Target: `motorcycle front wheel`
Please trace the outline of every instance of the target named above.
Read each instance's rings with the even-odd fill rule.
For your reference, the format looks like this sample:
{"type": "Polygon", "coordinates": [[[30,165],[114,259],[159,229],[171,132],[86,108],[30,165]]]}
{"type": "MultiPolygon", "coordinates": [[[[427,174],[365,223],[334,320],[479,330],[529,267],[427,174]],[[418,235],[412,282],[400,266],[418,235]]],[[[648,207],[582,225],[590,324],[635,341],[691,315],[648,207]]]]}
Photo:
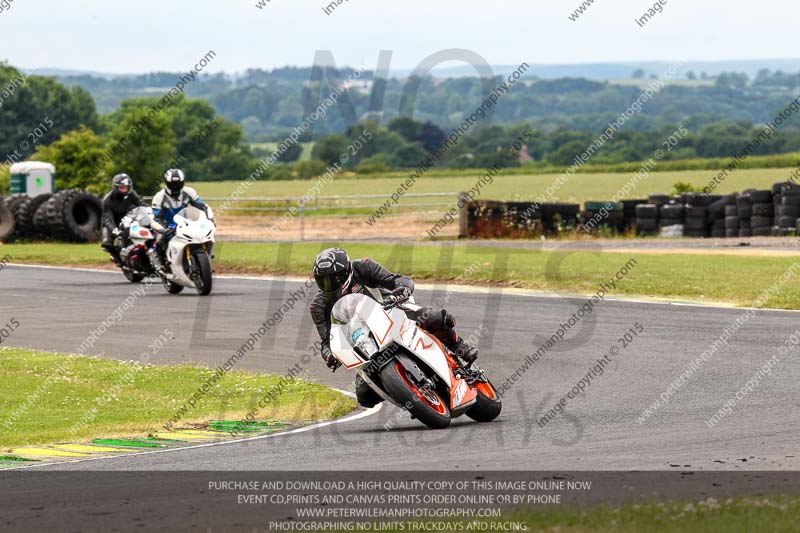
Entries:
{"type": "Polygon", "coordinates": [[[162,282],[165,289],[169,294],[177,294],[181,292],[185,288],[181,284],[174,283],[167,279],[162,276],[162,282]]]}
{"type": "Polygon", "coordinates": [[[396,402],[424,424],[433,429],[443,429],[449,427],[451,420],[451,415],[447,404],[435,390],[427,389],[416,382],[415,378],[406,370],[400,362],[396,361],[387,365],[381,372],[381,380],[386,390],[396,402]]]}
{"type": "Polygon", "coordinates": [[[493,385],[488,380],[475,383],[475,388],[477,392],[476,404],[466,411],[466,415],[470,418],[478,422],[490,422],[497,418],[500,414],[502,409],[502,402],[493,385]]]}
{"type": "Polygon", "coordinates": [[[193,254],[193,268],[192,277],[197,293],[203,296],[210,294],[212,289],[213,283],[212,271],[209,254],[203,251],[198,251],[193,254]]]}

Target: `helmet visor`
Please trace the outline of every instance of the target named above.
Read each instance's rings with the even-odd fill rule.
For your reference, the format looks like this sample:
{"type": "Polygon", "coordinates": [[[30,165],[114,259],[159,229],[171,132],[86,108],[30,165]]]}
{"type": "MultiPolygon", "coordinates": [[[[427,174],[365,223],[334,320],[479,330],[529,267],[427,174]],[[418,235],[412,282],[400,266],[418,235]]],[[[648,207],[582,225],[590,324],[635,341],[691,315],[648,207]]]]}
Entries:
{"type": "Polygon", "coordinates": [[[183,188],[183,183],[180,181],[176,180],[174,181],[170,181],[166,184],[169,190],[172,194],[176,194],[180,193],[183,188]]]}
{"type": "Polygon", "coordinates": [[[336,272],[320,274],[316,274],[315,277],[316,282],[321,291],[329,293],[336,292],[343,288],[349,279],[350,273],[348,269],[347,269],[336,272]]]}

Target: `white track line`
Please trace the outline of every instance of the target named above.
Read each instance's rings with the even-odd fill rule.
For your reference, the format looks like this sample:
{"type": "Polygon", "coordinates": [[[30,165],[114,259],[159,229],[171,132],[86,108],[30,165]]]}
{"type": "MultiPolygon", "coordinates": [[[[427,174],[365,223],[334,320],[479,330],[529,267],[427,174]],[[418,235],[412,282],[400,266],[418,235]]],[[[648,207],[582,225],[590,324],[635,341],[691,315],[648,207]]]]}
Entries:
{"type": "MultiPolygon", "coordinates": [[[[96,461],[117,459],[165,453],[170,453],[196,449],[228,445],[254,441],[307,432],[316,429],[332,425],[350,422],[376,414],[381,410],[384,404],[381,403],[374,407],[344,418],[319,423],[284,432],[280,432],[228,441],[217,442],[193,445],[141,452],[137,452],[118,455],[112,455],[70,460],[50,462],[4,469],[0,470],[0,476],[4,472],[15,470],[49,467],[67,464],[75,464],[96,461]]],[[[354,394],[337,389],[332,389],[351,397],[355,397],[354,394]]]]}
{"type": "MultiPolygon", "coordinates": [[[[503,295],[521,297],[557,299],[584,299],[591,298],[593,294],[572,293],[566,292],[562,293],[509,287],[495,287],[464,285],[447,285],[447,290],[452,293],[473,294],[489,294],[502,288],[503,295]]],[[[642,304],[709,308],[713,309],[742,310],[754,309],[760,312],[775,312],[800,313],[800,310],[793,310],[762,308],[742,307],[730,304],[685,300],[674,300],[646,297],[605,296],[605,300],[610,301],[642,304]]],[[[227,279],[257,281],[281,281],[293,283],[305,283],[308,279],[291,276],[274,276],[214,275],[219,279],[227,279]]],[[[76,267],[22,264],[8,263],[8,266],[31,268],[76,271],[119,275],[118,271],[76,267]]],[[[432,291],[441,287],[434,284],[415,284],[417,289],[432,291]]]]}

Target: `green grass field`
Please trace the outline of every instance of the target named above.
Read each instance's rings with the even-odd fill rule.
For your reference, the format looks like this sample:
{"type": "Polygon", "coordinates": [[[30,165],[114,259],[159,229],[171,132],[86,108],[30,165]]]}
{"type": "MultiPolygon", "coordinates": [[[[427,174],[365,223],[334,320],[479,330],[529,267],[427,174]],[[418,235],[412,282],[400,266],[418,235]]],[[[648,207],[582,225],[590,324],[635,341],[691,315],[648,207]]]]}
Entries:
{"type": "MultiPolygon", "coordinates": [[[[607,200],[630,180],[634,173],[580,173],[572,176],[556,193],[559,201],[582,202],[589,200],[607,200]]],[[[494,178],[494,182],[484,188],[480,198],[486,200],[507,200],[528,201],[533,200],[547,189],[559,175],[554,173],[542,174],[521,174],[501,175],[494,178]]],[[[322,189],[319,196],[352,195],[360,194],[373,195],[391,195],[408,174],[394,173],[388,177],[358,178],[351,174],[343,174],[322,189]]],[[[688,170],[684,171],[653,172],[630,194],[629,198],[644,198],[653,193],[670,193],[676,181],[688,182],[698,187],[704,186],[717,172],[707,170],[688,170]]],[[[737,192],[748,188],[767,189],[775,182],[788,179],[794,168],[776,169],[742,169],[733,173],[716,190],[720,193],[737,192]]],[[[476,170],[471,172],[449,175],[445,172],[437,171],[418,181],[410,193],[456,192],[469,190],[485,172],[476,170]]],[[[293,180],[289,181],[269,181],[257,182],[246,191],[245,196],[268,196],[272,197],[303,196],[315,180],[293,180]]],[[[203,197],[227,197],[239,185],[238,181],[202,182],[195,185],[203,197]]]]}
{"type": "MultiPolygon", "coordinates": [[[[597,253],[586,252],[514,251],[509,255],[507,269],[495,271],[501,249],[475,245],[455,247],[451,262],[443,268],[439,266],[441,247],[425,245],[396,245],[348,243],[346,248],[353,258],[370,256],[391,269],[408,274],[418,280],[441,280],[482,285],[497,284],[541,290],[594,293],[601,282],[606,282],[633,257],[638,262],[614,291],[612,295],[647,296],[730,303],[749,307],[767,289],[775,285],[779,278],[800,259],[795,257],[778,257],[699,254],[597,253]],[[481,268],[468,268],[476,261],[481,268]]],[[[305,242],[289,244],[219,243],[215,263],[216,272],[263,274],[294,274],[308,276],[315,256],[325,244],[305,242]]],[[[13,244],[0,247],[0,254],[11,256],[11,262],[65,265],[109,265],[107,258],[97,245],[37,244],[13,244]]],[[[789,282],[782,284],[779,291],[764,300],[762,307],[800,310],[800,272],[795,272],[789,282]]]]}
{"type": "MultiPolygon", "coordinates": [[[[163,426],[215,371],[188,365],[172,366],[154,366],[104,359],[5,348],[0,350],[0,425],[18,408],[24,408],[8,429],[0,432],[0,448],[77,441],[99,437],[119,437],[145,436],[151,432],[164,431],[163,426]],[[38,398],[28,405],[30,397],[38,398]],[[61,370],[56,369],[65,362],[61,370]]],[[[205,424],[209,419],[223,417],[240,421],[257,400],[278,383],[282,377],[233,371],[217,382],[176,427],[185,427],[192,422],[205,424]]],[[[297,423],[335,418],[352,410],[356,406],[353,400],[326,387],[297,380],[287,385],[267,414],[272,421],[297,423]]]]}

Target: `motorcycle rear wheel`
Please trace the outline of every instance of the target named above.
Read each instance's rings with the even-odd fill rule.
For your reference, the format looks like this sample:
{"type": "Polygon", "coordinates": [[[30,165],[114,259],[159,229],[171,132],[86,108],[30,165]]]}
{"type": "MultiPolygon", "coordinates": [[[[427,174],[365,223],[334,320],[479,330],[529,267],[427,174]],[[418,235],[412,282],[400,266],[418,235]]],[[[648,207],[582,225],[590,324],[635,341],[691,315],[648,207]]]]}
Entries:
{"type": "Polygon", "coordinates": [[[478,422],[489,422],[494,420],[500,415],[502,408],[502,402],[493,385],[488,380],[485,382],[480,382],[474,383],[477,393],[476,404],[464,413],[470,418],[478,422]]]}
{"type": "Polygon", "coordinates": [[[400,405],[405,407],[413,416],[432,429],[443,429],[449,427],[451,420],[450,409],[435,390],[425,390],[417,384],[414,378],[403,366],[400,362],[396,361],[385,366],[380,374],[383,385],[392,398],[400,405]]]}
{"type": "Polygon", "coordinates": [[[193,255],[194,257],[192,278],[194,282],[197,293],[202,296],[210,294],[212,289],[213,283],[212,270],[208,253],[204,252],[195,252],[193,255]]]}

